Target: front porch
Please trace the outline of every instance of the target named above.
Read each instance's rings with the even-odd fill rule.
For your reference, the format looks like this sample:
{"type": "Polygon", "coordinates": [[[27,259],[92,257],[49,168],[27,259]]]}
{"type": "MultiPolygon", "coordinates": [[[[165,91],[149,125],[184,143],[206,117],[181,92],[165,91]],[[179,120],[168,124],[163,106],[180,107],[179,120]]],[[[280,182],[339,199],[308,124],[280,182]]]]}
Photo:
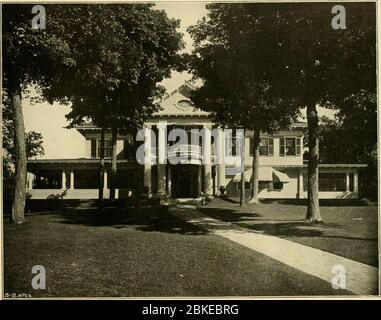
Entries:
{"type": "MultiPolygon", "coordinates": [[[[56,198],[69,199],[97,199],[100,181],[99,166],[99,159],[59,159],[47,160],[34,160],[28,161],[27,188],[27,195],[28,199],[52,199],[56,198]]],[[[143,193],[143,185],[142,180],[143,172],[143,168],[129,160],[118,160],[118,172],[115,183],[116,189],[116,198],[126,198],[132,195],[139,195],[143,193]]],[[[108,158],[105,162],[106,170],[104,176],[103,187],[104,198],[109,198],[110,190],[110,180],[111,162],[108,158]]]]}
{"type": "MultiPolygon", "coordinates": [[[[148,197],[198,198],[204,195],[215,196],[218,191],[215,166],[204,167],[204,165],[191,163],[172,165],[168,164],[158,165],[153,165],[148,168],[130,160],[118,160],[115,184],[115,198],[119,199],[134,198],[143,196],[148,197]]],[[[27,198],[35,200],[50,199],[81,199],[85,200],[98,199],[98,191],[100,183],[99,159],[58,159],[46,160],[28,160],[27,187],[27,198]]],[[[109,198],[111,183],[110,178],[111,162],[108,158],[105,162],[105,171],[103,179],[103,193],[105,199],[109,198]]]]}

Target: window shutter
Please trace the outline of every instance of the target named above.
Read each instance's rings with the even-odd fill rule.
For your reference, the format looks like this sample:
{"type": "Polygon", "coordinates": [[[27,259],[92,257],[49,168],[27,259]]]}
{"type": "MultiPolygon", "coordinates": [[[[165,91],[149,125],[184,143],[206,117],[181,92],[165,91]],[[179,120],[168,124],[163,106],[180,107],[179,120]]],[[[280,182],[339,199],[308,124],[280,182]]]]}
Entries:
{"type": "Polygon", "coordinates": [[[96,141],[97,140],[93,139],[91,141],[91,158],[96,158],[96,141]]]}
{"type": "Polygon", "coordinates": [[[284,155],[285,151],[284,153],[285,148],[284,143],[284,139],[282,136],[280,139],[280,156],[284,156],[284,155]]]}
{"type": "Polygon", "coordinates": [[[273,138],[269,138],[269,142],[268,153],[269,156],[274,156],[274,147],[273,138]]]}
{"type": "Polygon", "coordinates": [[[296,138],[296,156],[300,156],[301,154],[301,140],[300,138],[296,138]]]}

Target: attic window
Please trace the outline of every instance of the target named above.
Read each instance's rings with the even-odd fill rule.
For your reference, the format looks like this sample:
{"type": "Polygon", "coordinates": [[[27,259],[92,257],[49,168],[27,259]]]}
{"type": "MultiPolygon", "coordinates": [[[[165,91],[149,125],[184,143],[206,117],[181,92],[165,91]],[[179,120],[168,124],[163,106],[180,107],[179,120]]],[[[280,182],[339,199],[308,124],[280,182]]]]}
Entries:
{"type": "Polygon", "coordinates": [[[181,100],[177,102],[178,107],[182,109],[186,109],[192,107],[192,105],[191,101],[187,100],[181,100]]]}

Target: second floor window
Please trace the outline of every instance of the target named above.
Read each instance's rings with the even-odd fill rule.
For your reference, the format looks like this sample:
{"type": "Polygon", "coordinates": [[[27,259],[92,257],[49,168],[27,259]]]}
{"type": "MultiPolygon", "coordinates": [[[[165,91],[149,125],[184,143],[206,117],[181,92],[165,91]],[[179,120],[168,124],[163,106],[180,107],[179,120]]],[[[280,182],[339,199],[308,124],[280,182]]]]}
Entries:
{"type": "Polygon", "coordinates": [[[225,155],[228,156],[238,156],[239,150],[240,152],[238,144],[239,142],[237,136],[237,132],[235,128],[231,130],[231,135],[226,134],[225,137],[225,155]]]}
{"type": "MultiPolygon", "coordinates": [[[[274,154],[274,147],[273,138],[267,137],[266,138],[262,138],[260,139],[259,152],[260,156],[273,156],[274,154]]],[[[253,156],[254,152],[253,145],[253,141],[251,137],[250,140],[250,156],[253,156]]]]}
{"type": "Polygon", "coordinates": [[[301,139],[298,137],[281,137],[280,140],[280,156],[300,156],[301,154],[301,139]]]}
{"type": "MultiPolygon", "coordinates": [[[[101,153],[101,142],[100,140],[92,139],[91,142],[91,157],[94,158],[99,158],[101,153]]],[[[105,146],[104,153],[104,157],[111,157],[112,147],[111,140],[106,140],[105,138],[105,146]]]]}

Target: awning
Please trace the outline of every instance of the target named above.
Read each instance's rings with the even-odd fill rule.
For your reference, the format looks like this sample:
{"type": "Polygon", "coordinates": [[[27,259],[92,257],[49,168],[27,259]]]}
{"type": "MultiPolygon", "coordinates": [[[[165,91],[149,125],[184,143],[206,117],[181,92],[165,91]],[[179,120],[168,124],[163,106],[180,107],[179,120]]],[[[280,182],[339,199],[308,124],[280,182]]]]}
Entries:
{"type": "Polygon", "coordinates": [[[273,177],[274,180],[277,181],[281,182],[286,183],[290,182],[290,179],[288,175],[283,172],[278,171],[274,169],[272,169],[273,177]]]}
{"type": "MultiPolygon", "coordinates": [[[[277,181],[285,183],[290,182],[290,179],[288,175],[282,172],[276,170],[271,167],[260,167],[259,170],[259,181],[277,181]]],[[[245,180],[246,182],[250,182],[252,174],[252,169],[249,169],[245,171],[245,180]]],[[[241,173],[237,173],[234,177],[232,181],[237,182],[241,181],[241,173]]]]}
{"type": "MultiPolygon", "coordinates": [[[[259,181],[271,181],[273,180],[272,169],[271,167],[261,167],[259,170],[259,181]]],[[[250,182],[250,181],[252,174],[252,169],[249,169],[245,171],[245,181],[250,182]]],[[[233,179],[234,182],[238,182],[241,181],[241,173],[239,173],[235,175],[233,179]]]]}

